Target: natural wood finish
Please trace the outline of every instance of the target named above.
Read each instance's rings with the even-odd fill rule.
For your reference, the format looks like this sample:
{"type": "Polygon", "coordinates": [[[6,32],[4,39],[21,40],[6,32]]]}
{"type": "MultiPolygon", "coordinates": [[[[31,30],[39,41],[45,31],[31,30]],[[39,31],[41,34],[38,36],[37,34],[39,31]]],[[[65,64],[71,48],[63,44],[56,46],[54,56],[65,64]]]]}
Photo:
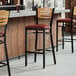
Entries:
{"type": "Polygon", "coordinates": [[[9,12],[7,11],[2,10],[1,12],[0,10],[0,26],[5,25],[8,23],[9,12]]]}
{"type": "Polygon", "coordinates": [[[51,8],[46,7],[44,8],[38,8],[37,13],[38,11],[38,18],[51,18],[52,16],[53,9],[51,8]]]}

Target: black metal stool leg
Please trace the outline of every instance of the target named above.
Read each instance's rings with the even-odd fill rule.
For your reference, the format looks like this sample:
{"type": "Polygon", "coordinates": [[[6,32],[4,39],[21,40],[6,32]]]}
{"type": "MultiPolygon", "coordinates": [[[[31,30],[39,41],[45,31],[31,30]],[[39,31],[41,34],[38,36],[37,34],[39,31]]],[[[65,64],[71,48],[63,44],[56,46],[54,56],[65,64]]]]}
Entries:
{"type": "Polygon", "coordinates": [[[6,36],[4,36],[4,47],[6,59],[7,63],[7,67],[9,76],[11,76],[11,74],[9,62],[7,50],[6,40],[6,36]]]}
{"type": "Polygon", "coordinates": [[[62,49],[64,49],[64,23],[63,21],[62,32],[62,49]]]}
{"type": "Polygon", "coordinates": [[[20,59],[20,56],[18,56],[18,59],[20,59]]]}
{"type": "Polygon", "coordinates": [[[71,41],[72,53],[74,52],[73,40],[73,35],[72,24],[71,27],[71,41]]]}
{"type": "Polygon", "coordinates": [[[45,68],[45,28],[43,31],[43,68],[45,68]]]}
{"type": "MultiPolygon", "coordinates": [[[[35,52],[37,50],[37,44],[38,34],[36,29],[36,33],[35,44],[35,52]]],[[[34,58],[34,62],[36,62],[36,55],[38,54],[35,53],[34,58]]]]}
{"type": "Polygon", "coordinates": [[[50,28],[50,36],[52,48],[53,57],[54,61],[54,64],[56,64],[56,60],[54,48],[53,39],[52,34],[52,30],[50,28]]]}
{"type": "Polygon", "coordinates": [[[25,66],[27,66],[27,29],[25,29],[25,66]]]}
{"type": "Polygon", "coordinates": [[[58,53],[58,22],[56,22],[56,50],[58,53]]]}

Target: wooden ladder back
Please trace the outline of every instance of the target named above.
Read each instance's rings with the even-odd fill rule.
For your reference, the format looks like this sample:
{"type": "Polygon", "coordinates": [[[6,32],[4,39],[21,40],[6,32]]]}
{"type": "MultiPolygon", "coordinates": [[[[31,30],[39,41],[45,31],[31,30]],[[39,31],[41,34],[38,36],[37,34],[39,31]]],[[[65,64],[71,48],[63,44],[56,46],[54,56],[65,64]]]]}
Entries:
{"type": "Polygon", "coordinates": [[[4,10],[1,10],[0,13],[0,26],[6,25],[8,22],[9,12],[4,10]]]}
{"type": "Polygon", "coordinates": [[[38,18],[52,18],[53,8],[50,8],[47,7],[43,8],[38,8],[37,10],[37,14],[38,18]]]}

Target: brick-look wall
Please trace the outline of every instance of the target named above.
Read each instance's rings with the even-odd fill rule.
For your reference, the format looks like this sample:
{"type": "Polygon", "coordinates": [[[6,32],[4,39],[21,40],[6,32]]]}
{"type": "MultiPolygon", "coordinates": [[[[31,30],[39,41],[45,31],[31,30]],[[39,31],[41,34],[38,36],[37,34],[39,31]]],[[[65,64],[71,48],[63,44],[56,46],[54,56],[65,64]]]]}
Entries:
{"type": "MultiPolygon", "coordinates": [[[[70,2],[72,1],[70,0],[65,0],[65,7],[66,9],[70,9],[71,7],[70,2]]],[[[67,18],[70,17],[70,13],[66,13],[66,16],[67,18]]]]}
{"type": "MultiPolygon", "coordinates": [[[[74,6],[76,6],[76,0],[65,0],[65,5],[66,9],[70,9],[70,12],[72,9],[71,8],[74,6]]],[[[67,18],[71,17],[71,12],[68,14],[66,14],[66,16],[67,18]]],[[[66,32],[69,32],[70,30],[69,26],[68,29],[66,26],[66,30],[65,28],[66,32]]],[[[74,27],[73,29],[73,33],[74,31],[76,34],[76,27],[74,27]]]]}
{"type": "MultiPolygon", "coordinates": [[[[76,0],[65,0],[65,7],[66,9],[70,9],[70,11],[72,7],[75,6],[76,6],[76,0]]],[[[66,17],[70,17],[71,15],[71,13],[67,14],[66,13],[66,17]]]]}
{"type": "Polygon", "coordinates": [[[71,0],[65,0],[65,5],[66,9],[69,9],[70,8],[70,4],[71,0]]]}

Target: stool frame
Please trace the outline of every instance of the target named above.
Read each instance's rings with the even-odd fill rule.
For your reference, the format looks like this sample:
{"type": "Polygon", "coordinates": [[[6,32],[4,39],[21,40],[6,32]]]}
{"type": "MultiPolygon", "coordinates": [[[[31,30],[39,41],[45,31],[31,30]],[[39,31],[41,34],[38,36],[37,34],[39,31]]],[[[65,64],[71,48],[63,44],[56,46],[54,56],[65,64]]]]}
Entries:
{"type": "MultiPolygon", "coordinates": [[[[71,49],[72,49],[72,53],[74,53],[74,45],[73,45],[73,27],[74,26],[73,23],[76,23],[76,21],[73,20],[74,17],[74,15],[76,15],[76,14],[74,14],[74,10],[76,10],[76,8],[75,7],[72,7],[71,21],[70,22],[66,22],[66,21],[61,22],[63,24],[62,26],[59,26],[58,23],[60,23],[59,21],[56,22],[56,50],[58,52],[58,40],[60,42],[62,41],[62,49],[64,49],[64,42],[71,42],[71,49]],[[65,38],[64,38],[64,31],[65,31],[64,23],[69,23],[69,26],[66,26],[66,27],[70,27],[71,39],[67,39],[66,41],[64,41],[65,38]],[[61,27],[62,28],[62,40],[60,40],[58,39],[58,27],[61,27]],[[67,41],[67,40],[69,40],[67,41]],[[75,9],[74,8],[75,8],[75,9]],[[69,41],[70,40],[70,41],[69,41]]],[[[76,11],[75,12],[76,12],[76,11]]]]}
{"type": "MultiPolygon", "coordinates": [[[[36,62],[36,54],[43,54],[43,68],[45,68],[45,30],[49,30],[47,29],[42,29],[38,28],[40,29],[36,28],[34,29],[26,28],[25,26],[25,66],[27,66],[27,53],[34,53],[34,62],[36,62]],[[36,32],[35,45],[35,50],[37,50],[37,43],[38,37],[38,33],[39,29],[41,31],[44,31],[42,32],[43,34],[43,52],[34,51],[36,52],[27,51],[27,34],[28,30],[35,30],[36,32]]],[[[50,20],[50,28],[51,26],[50,31],[50,38],[52,46],[52,50],[54,62],[54,64],[56,64],[56,60],[55,56],[54,47],[52,35],[52,22],[54,13],[54,9],[53,8],[52,14],[52,18],[50,20]]],[[[36,9],[36,24],[38,24],[38,11],[37,13],[38,9],[36,9]]]]}

